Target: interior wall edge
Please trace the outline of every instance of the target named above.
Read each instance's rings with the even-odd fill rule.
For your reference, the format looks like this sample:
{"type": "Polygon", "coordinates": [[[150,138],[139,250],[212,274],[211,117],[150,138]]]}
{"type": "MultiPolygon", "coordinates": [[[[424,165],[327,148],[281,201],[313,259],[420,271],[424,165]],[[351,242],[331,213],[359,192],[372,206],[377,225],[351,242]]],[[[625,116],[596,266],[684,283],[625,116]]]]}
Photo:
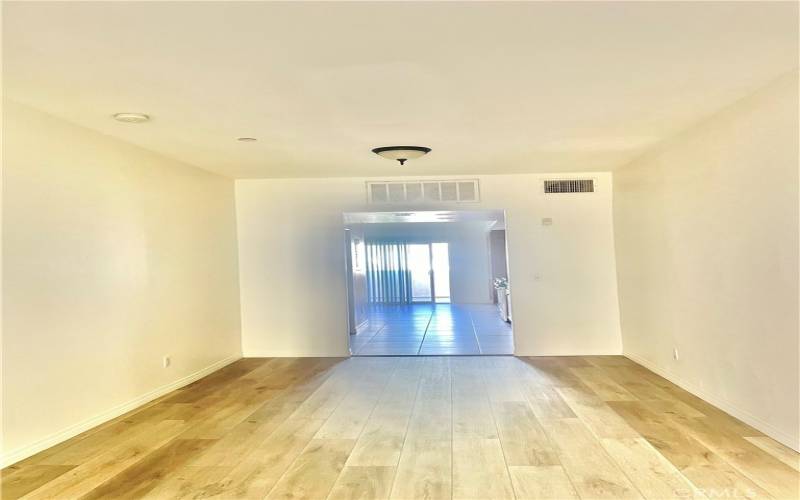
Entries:
{"type": "Polygon", "coordinates": [[[790,434],[776,427],[757,416],[743,409],[726,398],[700,388],[693,383],[679,376],[667,368],[647,359],[630,352],[623,352],[622,355],[675,384],[685,390],[711,404],[760,431],[784,445],[800,453],[800,433],[790,434]]]}
{"type": "Polygon", "coordinates": [[[70,426],[43,438],[33,443],[7,452],[3,452],[0,456],[0,468],[4,468],[56,445],[124,414],[137,409],[158,398],[213,373],[226,366],[242,358],[242,356],[236,354],[220,360],[206,367],[170,383],[161,386],[138,397],[111,408],[91,418],[70,426]]]}

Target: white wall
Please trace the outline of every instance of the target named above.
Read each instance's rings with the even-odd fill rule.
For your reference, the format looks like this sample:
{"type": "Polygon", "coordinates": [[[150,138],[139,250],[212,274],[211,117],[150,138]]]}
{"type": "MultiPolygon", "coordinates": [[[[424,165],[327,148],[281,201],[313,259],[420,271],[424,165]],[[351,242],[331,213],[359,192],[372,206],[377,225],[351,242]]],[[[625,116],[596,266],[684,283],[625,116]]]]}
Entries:
{"type": "MultiPolygon", "coordinates": [[[[243,351],[248,356],[348,356],[347,316],[342,212],[376,210],[365,203],[365,178],[315,178],[236,180],[243,351]]],[[[455,205],[453,209],[506,209],[509,261],[515,311],[515,344],[518,355],[621,353],[611,206],[611,174],[593,172],[598,192],[590,194],[543,195],[541,175],[481,175],[481,204],[455,205]],[[553,226],[541,226],[541,217],[553,217],[553,226]]],[[[423,209],[418,206],[392,207],[386,210],[423,209]]]]}
{"type": "Polygon", "coordinates": [[[211,369],[240,355],[240,335],[234,195],[233,182],[68,123],[8,101],[4,103],[3,290],[3,463],[14,461],[75,434],[182,382],[206,368],[211,369]],[[162,368],[162,354],[172,356],[172,367],[162,368]]]}
{"type": "Polygon", "coordinates": [[[632,357],[796,449],[798,445],[798,231],[798,80],[795,72],[691,129],[635,163],[615,172],[615,220],[624,352],[632,357]],[[679,361],[673,360],[673,348],[679,349],[679,361]]]}
{"type": "Polygon", "coordinates": [[[363,224],[366,239],[386,237],[391,238],[402,238],[408,241],[448,243],[448,248],[450,267],[450,294],[451,302],[457,304],[484,304],[491,303],[491,296],[489,292],[489,284],[491,280],[487,222],[453,222],[449,223],[403,223],[363,224]]]}

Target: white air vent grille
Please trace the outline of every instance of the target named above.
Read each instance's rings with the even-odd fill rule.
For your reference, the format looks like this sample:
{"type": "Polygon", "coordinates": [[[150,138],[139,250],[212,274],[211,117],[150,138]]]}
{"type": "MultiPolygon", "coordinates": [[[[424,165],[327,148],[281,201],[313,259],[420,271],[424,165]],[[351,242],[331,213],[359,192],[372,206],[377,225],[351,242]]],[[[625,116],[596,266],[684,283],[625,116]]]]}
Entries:
{"type": "Polygon", "coordinates": [[[405,201],[405,195],[406,197],[404,186],[403,184],[397,184],[393,183],[387,185],[388,190],[389,194],[389,202],[393,203],[397,203],[405,201]]]}
{"type": "Polygon", "coordinates": [[[399,203],[432,203],[445,202],[468,203],[480,201],[478,180],[464,180],[421,181],[407,181],[403,182],[391,181],[367,182],[367,193],[369,203],[376,204],[399,203]]]}
{"type": "Polygon", "coordinates": [[[388,196],[388,186],[385,184],[368,184],[369,196],[370,200],[375,203],[385,203],[389,201],[388,196]]]}
{"type": "Polygon", "coordinates": [[[458,201],[458,192],[457,188],[458,186],[456,182],[440,182],[441,196],[441,201],[458,201]]]}
{"type": "Polygon", "coordinates": [[[440,192],[440,187],[439,183],[431,182],[423,183],[424,199],[425,201],[432,202],[440,201],[441,197],[440,192]]]}
{"type": "Polygon", "coordinates": [[[544,192],[549,194],[564,193],[575,193],[594,192],[594,184],[593,179],[563,179],[559,180],[544,180],[544,192]]]}

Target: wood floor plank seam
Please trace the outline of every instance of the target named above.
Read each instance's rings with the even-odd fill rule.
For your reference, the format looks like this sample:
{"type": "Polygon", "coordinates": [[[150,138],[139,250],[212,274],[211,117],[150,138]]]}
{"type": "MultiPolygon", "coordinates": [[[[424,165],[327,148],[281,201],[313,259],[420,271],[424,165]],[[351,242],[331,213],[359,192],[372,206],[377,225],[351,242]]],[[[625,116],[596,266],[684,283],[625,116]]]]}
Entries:
{"type": "MultiPolygon", "coordinates": [[[[518,495],[515,489],[509,470],[509,466],[505,447],[503,446],[503,442],[500,438],[500,430],[491,400],[487,390],[483,390],[483,394],[489,406],[490,414],[500,442],[503,459],[509,478],[512,488],[512,493],[515,499],[518,495]]],[[[480,374],[484,384],[486,383],[486,373],[482,371],[480,374]]]]}
{"type": "MultiPolygon", "coordinates": [[[[411,407],[411,411],[405,425],[405,430],[402,441],[401,450],[405,447],[406,441],[408,435],[408,431],[411,424],[411,416],[416,405],[420,389],[420,381],[421,377],[416,377],[416,389],[414,392],[414,396],[413,401],[411,407]]],[[[399,456],[398,458],[398,464],[396,464],[394,472],[392,478],[391,484],[389,488],[389,495],[390,497],[396,481],[399,468],[399,456]]]]}
{"type": "MultiPolygon", "coordinates": [[[[450,495],[451,499],[453,498],[454,486],[454,444],[454,434],[455,430],[454,425],[454,406],[453,402],[454,398],[453,393],[453,376],[451,359],[447,357],[447,362],[449,375],[450,389],[450,464],[450,486],[451,484],[450,495]]],[[[474,334],[474,327],[473,332],[474,334]]]]}
{"type": "Polygon", "coordinates": [[[546,498],[704,498],[800,498],[800,455],[628,359],[618,356],[533,357],[448,357],[244,358],[202,379],[0,471],[2,499],[81,498],[151,498],[157,500],[192,498],[279,498],[345,500],[352,498],[480,500],[546,498]]]}
{"type": "MultiPolygon", "coordinates": [[[[646,415],[649,427],[654,425],[661,430],[675,429],[672,439],[666,432],[659,432],[654,436],[647,432],[643,433],[643,438],[651,444],[663,456],[676,467],[681,474],[696,488],[700,490],[713,490],[713,495],[731,494],[730,490],[735,489],[731,484],[730,472],[736,472],[724,459],[704,446],[692,436],[679,429],[671,416],[666,413],[661,416],[653,415],[646,415]],[[661,450],[661,446],[666,445],[668,451],[674,446],[669,442],[675,438],[682,440],[680,449],[673,450],[672,454],[680,457],[690,450],[695,452],[694,460],[701,460],[702,469],[697,470],[689,465],[683,465],[673,457],[661,450]],[[722,477],[726,478],[724,484],[719,481],[722,477]],[[700,480],[708,482],[702,484],[700,480]],[[726,468],[719,467],[724,464],[726,468]],[[723,493],[716,491],[720,489],[723,493]],[[657,421],[661,417],[661,422],[657,421]]],[[[628,406],[630,402],[616,402],[611,406],[619,415],[624,415],[623,409],[628,406]]],[[[634,403],[640,405],[646,405],[646,400],[634,403]]],[[[770,498],[766,494],[760,497],[770,498]]],[[[756,487],[753,491],[760,489],[756,487]]]]}
{"type": "MultiPolygon", "coordinates": [[[[299,383],[302,387],[311,383],[314,387],[313,393],[332,375],[333,371],[324,369],[325,363],[314,363],[306,375],[311,375],[311,381],[303,380],[287,384],[284,391],[280,396],[288,397],[296,390],[299,383]],[[321,365],[322,370],[318,371],[319,367],[315,365],[321,365]]],[[[282,427],[296,413],[297,409],[296,407],[289,416],[275,425],[273,429],[257,442],[249,454],[244,457],[246,461],[248,456],[254,454],[277,433],[279,432],[282,427]]],[[[217,483],[217,488],[221,490],[224,489],[224,485],[225,477],[217,483]]],[[[276,397],[273,401],[266,404],[279,404],[280,397],[276,397]]],[[[251,416],[260,411],[260,409],[252,413],[251,416]]]]}
{"type": "MultiPolygon", "coordinates": [[[[606,457],[627,479],[632,486],[639,494],[643,498],[648,498],[635,483],[628,473],[608,451],[601,444],[600,448],[606,457]]],[[[601,439],[590,426],[586,426],[588,432],[592,434],[597,441],[601,443],[601,439]]],[[[570,401],[566,399],[566,404],[570,406],[570,401]]],[[[568,477],[570,477],[569,470],[567,472],[568,477]]],[[[575,411],[574,406],[572,411],[575,411]]],[[[613,411],[610,407],[609,410],[613,411]]]]}
{"type": "MultiPolygon", "coordinates": [[[[413,442],[409,444],[409,439],[413,425],[419,425],[418,411],[422,408],[423,396],[430,397],[431,374],[435,375],[434,363],[444,364],[447,368],[448,388],[447,392],[448,400],[451,404],[450,423],[449,461],[448,462],[449,474],[447,486],[448,497],[452,497],[452,472],[453,468],[452,457],[452,381],[449,358],[435,358],[427,357],[421,359],[420,366],[421,375],[414,403],[403,443],[403,447],[389,498],[404,500],[417,497],[416,484],[407,485],[399,479],[406,474],[406,466],[409,461],[409,453],[405,453],[407,448],[418,452],[421,447],[425,453],[419,453],[415,454],[412,466],[416,467],[416,460],[427,460],[432,457],[428,456],[433,452],[433,458],[438,457],[437,449],[442,439],[436,439],[424,434],[420,437],[415,435],[413,442]],[[398,490],[411,487],[412,493],[410,497],[398,490]]],[[[423,478],[423,487],[422,498],[429,498],[428,490],[432,487],[435,491],[444,487],[440,484],[428,484],[428,478],[423,478]]],[[[428,469],[435,469],[435,464],[429,464],[428,469]]],[[[433,382],[438,381],[434,377],[433,382]]]]}
{"type": "MultiPolygon", "coordinates": [[[[294,459],[283,472],[266,495],[265,498],[269,497],[272,493],[278,486],[295,463],[299,460],[303,453],[311,444],[313,437],[304,447],[300,454],[297,455],[294,459]]],[[[333,409],[330,415],[333,415],[338,408],[342,403],[350,392],[351,391],[347,391],[342,397],[333,409]]]]}
{"type": "MultiPolygon", "coordinates": [[[[732,468],[740,473],[771,494],[779,498],[785,497],[788,498],[793,494],[798,496],[798,488],[796,487],[790,492],[780,486],[784,484],[782,480],[780,485],[775,485],[769,481],[765,481],[759,474],[753,474],[751,470],[741,465],[741,459],[735,460],[732,458],[738,458],[747,452],[741,452],[741,448],[738,448],[732,452],[727,453],[721,447],[705,436],[679,420],[678,424],[703,445],[713,451],[725,462],[732,468]]],[[[789,467],[785,466],[787,470],[778,472],[788,484],[790,478],[786,477],[789,467]]],[[[775,464],[770,464],[775,474],[775,466],[779,461],[778,469],[786,465],[774,458],[775,464]]],[[[747,443],[745,446],[753,446],[742,437],[738,437],[742,444],[747,443]]],[[[762,459],[768,461],[773,457],[769,456],[762,459]]]]}
{"type": "MultiPolygon", "coordinates": [[[[617,465],[618,467],[631,483],[644,498],[648,498],[647,494],[638,487],[634,478],[629,474],[624,466],[619,461],[616,457],[611,454],[605,446],[602,447],[604,451],[611,461],[617,465]]],[[[697,488],[676,466],[677,473],[688,483],[697,488]]],[[[640,400],[635,395],[631,395],[636,401],[640,400]]],[[[595,438],[602,442],[601,438],[595,434],[595,438]]],[[[610,411],[614,411],[614,408],[609,406],[610,411]]],[[[593,430],[591,428],[588,430],[594,434],[593,430]]],[[[572,370],[577,371],[574,367],[572,370]]],[[[570,404],[568,400],[566,404],[570,404]]],[[[658,452],[654,448],[654,451],[658,452]]]]}
{"type": "MultiPolygon", "coordinates": [[[[376,455],[379,455],[386,450],[375,450],[367,453],[368,457],[372,452],[372,457],[364,464],[364,456],[356,456],[356,461],[352,464],[349,462],[353,457],[352,453],[348,461],[348,465],[388,465],[397,467],[400,453],[404,444],[419,389],[421,375],[418,370],[414,370],[413,383],[413,388],[407,392],[412,394],[411,400],[406,402],[407,411],[405,411],[404,423],[400,439],[400,447],[397,451],[397,457],[389,464],[386,463],[386,457],[382,457],[379,463],[375,463],[376,455]]],[[[391,408],[390,416],[396,418],[397,402],[395,398],[397,394],[389,394],[387,384],[387,388],[373,411],[373,417],[379,406],[383,412],[391,408]]],[[[367,421],[357,442],[356,449],[362,455],[361,440],[367,438],[366,434],[367,430],[374,421],[372,417],[367,421]]],[[[373,432],[385,438],[385,426],[386,422],[384,419],[373,432]]],[[[418,360],[411,358],[402,358],[402,364],[418,364],[418,360]],[[413,359],[413,363],[408,361],[413,359]]],[[[386,418],[386,415],[381,415],[381,418],[386,418]]],[[[399,368],[394,373],[400,372],[399,368]]]]}

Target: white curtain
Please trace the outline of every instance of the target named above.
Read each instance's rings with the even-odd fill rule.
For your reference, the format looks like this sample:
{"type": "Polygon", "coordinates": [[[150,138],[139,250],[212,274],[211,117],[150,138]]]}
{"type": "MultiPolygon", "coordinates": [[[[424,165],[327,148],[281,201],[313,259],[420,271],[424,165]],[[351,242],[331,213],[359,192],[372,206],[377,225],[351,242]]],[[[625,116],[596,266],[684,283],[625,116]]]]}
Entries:
{"type": "Polygon", "coordinates": [[[412,293],[411,274],[408,268],[408,248],[405,242],[366,242],[366,257],[368,296],[370,303],[403,304],[412,302],[412,293]]]}

